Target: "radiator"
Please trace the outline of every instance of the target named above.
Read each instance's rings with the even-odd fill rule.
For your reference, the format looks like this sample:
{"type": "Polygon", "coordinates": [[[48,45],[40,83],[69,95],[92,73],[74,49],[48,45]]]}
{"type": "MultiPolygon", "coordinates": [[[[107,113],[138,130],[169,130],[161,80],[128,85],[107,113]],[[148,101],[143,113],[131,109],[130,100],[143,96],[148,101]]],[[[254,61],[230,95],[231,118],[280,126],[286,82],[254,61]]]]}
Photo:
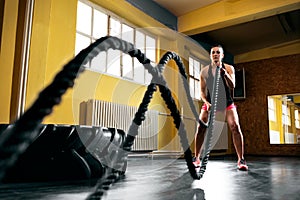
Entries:
{"type": "MultiPolygon", "coordinates": [[[[124,130],[127,134],[127,132],[136,112],[138,111],[138,107],[130,106],[116,103],[112,102],[108,102],[100,100],[91,99],[87,101],[80,104],[80,124],[83,125],[101,126],[106,127],[110,127],[124,130]]],[[[154,110],[148,110],[145,115],[146,115],[146,119],[142,123],[142,124],[139,128],[139,132],[134,142],[132,149],[132,151],[152,151],[158,149],[158,140],[157,136],[158,132],[158,111],[154,110]]]]}

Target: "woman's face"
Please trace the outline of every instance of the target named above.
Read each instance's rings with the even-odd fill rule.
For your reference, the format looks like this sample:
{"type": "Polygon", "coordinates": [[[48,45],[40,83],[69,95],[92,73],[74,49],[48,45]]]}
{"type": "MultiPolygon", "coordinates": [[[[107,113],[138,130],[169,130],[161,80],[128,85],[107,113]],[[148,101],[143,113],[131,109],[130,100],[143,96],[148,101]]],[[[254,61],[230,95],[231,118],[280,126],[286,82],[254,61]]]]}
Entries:
{"type": "Polygon", "coordinates": [[[223,49],[219,47],[213,47],[211,50],[210,54],[211,60],[215,63],[220,63],[222,60],[224,56],[223,49]]]}

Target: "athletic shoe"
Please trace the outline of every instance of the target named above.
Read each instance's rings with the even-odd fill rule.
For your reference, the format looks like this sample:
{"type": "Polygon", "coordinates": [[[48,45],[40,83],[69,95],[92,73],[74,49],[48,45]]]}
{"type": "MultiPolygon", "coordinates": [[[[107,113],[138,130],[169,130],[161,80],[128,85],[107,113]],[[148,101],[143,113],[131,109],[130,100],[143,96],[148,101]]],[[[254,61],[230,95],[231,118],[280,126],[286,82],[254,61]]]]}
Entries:
{"type": "Polygon", "coordinates": [[[201,163],[199,158],[197,157],[195,157],[193,163],[195,167],[196,168],[200,167],[200,165],[201,163]]]}
{"type": "Polygon", "coordinates": [[[248,167],[245,160],[243,159],[241,159],[240,162],[238,162],[237,168],[242,171],[247,171],[248,169],[248,167]]]}

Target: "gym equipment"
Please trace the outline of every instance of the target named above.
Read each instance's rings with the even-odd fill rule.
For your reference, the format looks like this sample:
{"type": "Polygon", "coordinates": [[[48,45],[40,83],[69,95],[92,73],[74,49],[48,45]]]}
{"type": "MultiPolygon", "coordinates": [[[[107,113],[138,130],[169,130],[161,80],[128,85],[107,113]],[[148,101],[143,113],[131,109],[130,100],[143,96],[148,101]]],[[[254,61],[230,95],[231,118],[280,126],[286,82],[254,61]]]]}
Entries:
{"type": "Polygon", "coordinates": [[[21,155],[13,166],[7,172],[3,182],[21,182],[73,180],[97,179],[102,177],[107,167],[104,163],[110,163],[110,156],[117,153],[120,146],[124,141],[125,137],[125,132],[121,130],[117,129],[93,126],[69,125],[43,124],[40,129],[37,137],[21,155]]]}
{"type": "MultiPolygon", "coordinates": [[[[199,178],[202,178],[205,172],[209,157],[210,152],[212,147],[211,146],[211,142],[213,135],[215,127],[215,119],[217,108],[218,97],[219,91],[219,85],[221,76],[220,73],[220,67],[217,67],[216,70],[213,84],[213,88],[211,100],[212,101],[211,105],[211,109],[209,112],[208,121],[206,124],[202,124],[203,127],[203,125],[209,129],[206,132],[206,134],[203,147],[204,147],[201,153],[201,161],[199,173],[199,178]]],[[[199,121],[200,121],[200,126],[202,122],[200,119],[199,121]]]]}
{"type": "MultiPolygon", "coordinates": [[[[39,134],[40,125],[44,118],[52,112],[54,106],[59,104],[62,96],[68,88],[73,87],[75,78],[84,71],[84,65],[96,56],[102,51],[106,51],[111,48],[122,51],[137,59],[153,77],[151,83],[148,87],[142,102],[139,107],[139,109],[134,118],[123,143],[119,143],[121,147],[118,151],[112,150],[112,155],[109,155],[110,165],[103,175],[94,193],[89,196],[89,199],[101,197],[111,184],[119,179],[120,175],[124,174],[126,169],[128,152],[133,144],[139,126],[145,118],[145,112],[154,92],[158,86],[162,97],[166,103],[171,112],[175,125],[178,130],[182,146],[184,150],[184,156],[191,176],[195,179],[200,179],[205,171],[197,173],[192,162],[192,151],[190,150],[185,128],[181,120],[180,113],[177,108],[174,100],[162,74],[164,65],[171,59],[175,60],[181,74],[186,80],[185,70],[179,56],[172,52],[167,52],[160,61],[157,67],[153,67],[150,61],[140,50],[135,48],[133,44],[112,36],[106,36],[97,40],[85,49],[82,50],[77,56],[64,66],[62,70],[57,74],[51,84],[41,91],[37,99],[32,105],[10,128],[5,130],[0,136],[0,182],[4,178],[7,171],[12,168],[19,158],[39,134]]],[[[187,96],[196,121],[198,121],[198,115],[191,100],[189,89],[185,79],[183,80],[187,96]]],[[[202,164],[206,165],[207,161],[202,164]]],[[[216,100],[215,97],[212,101],[216,100]]]]}

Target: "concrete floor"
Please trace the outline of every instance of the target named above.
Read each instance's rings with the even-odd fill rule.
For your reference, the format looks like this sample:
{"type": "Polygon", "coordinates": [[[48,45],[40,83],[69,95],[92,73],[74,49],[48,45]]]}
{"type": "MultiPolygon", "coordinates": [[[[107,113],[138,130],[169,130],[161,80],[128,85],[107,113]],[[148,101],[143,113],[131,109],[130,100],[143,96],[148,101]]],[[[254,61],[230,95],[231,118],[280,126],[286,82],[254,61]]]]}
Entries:
{"type": "MultiPolygon", "coordinates": [[[[232,158],[213,158],[209,161],[206,172],[201,180],[194,181],[191,177],[187,169],[186,164],[184,159],[171,158],[129,157],[128,166],[125,177],[112,185],[106,194],[100,199],[115,200],[210,200],[300,200],[300,157],[247,157],[249,171],[238,171],[236,168],[236,160],[232,158]]],[[[95,184],[91,181],[82,181],[78,182],[59,182],[37,183],[4,184],[0,185],[0,200],[6,200],[28,199],[35,200],[82,200],[86,198],[95,191],[95,184]]]]}

